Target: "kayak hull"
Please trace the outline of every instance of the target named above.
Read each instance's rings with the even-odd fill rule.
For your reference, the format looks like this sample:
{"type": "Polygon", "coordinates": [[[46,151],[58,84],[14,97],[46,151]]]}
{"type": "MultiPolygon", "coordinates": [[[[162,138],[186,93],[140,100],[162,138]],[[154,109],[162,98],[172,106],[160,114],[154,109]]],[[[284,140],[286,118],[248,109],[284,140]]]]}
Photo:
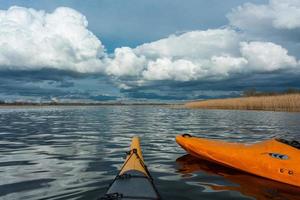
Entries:
{"type": "Polygon", "coordinates": [[[220,164],[244,171],[256,175],[277,181],[300,187],[300,150],[273,139],[253,144],[233,143],[215,140],[193,137],[185,135],[180,135],[176,137],[176,142],[189,153],[197,157],[216,162],[220,164]]]}

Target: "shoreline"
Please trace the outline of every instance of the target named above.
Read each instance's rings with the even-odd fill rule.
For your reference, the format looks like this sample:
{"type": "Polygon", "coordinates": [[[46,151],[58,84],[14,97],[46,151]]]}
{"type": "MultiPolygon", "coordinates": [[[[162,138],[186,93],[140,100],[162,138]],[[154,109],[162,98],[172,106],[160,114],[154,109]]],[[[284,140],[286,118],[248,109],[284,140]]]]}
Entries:
{"type": "Polygon", "coordinates": [[[15,103],[8,103],[0,104],[0,109],[11,108],[11,109],[18,108],[36,108],[59,107],[85,107],[118,106],[160,106],[172,108],[187,109],[205,109],[228,110],[241,110],[264,111],[287,112],[300,112],[300,94],[281,94],[283,95],[263,96],[237,97],[235,98],[211,99],[205,100],[192,101],[184,103],[132,103],[82,103],[29,103],[25,102],[15,103]]]}
{"type": "Polygon", "coordinates": [[[263,96],[243,97],[223,99],[214,99],[198,101],[188,102],[184,104],[184,108],[197,109],[211,109],[234,110],[248,110],[265,111],[288,112],[300,112],[300,94],[283,94],[285,95],[263,96]]]}
{"type": "Polygon", "coordinates": [[[78,103],[74,104],[70,103],[62,104],[34,104],[30,103],[28,104],[0,104],[0,109],[11,108],[38,108],[57,107],[93,107],[112,106],[116,106],[114,107],[123,106],[173,106],[184,105],[182,104],[162,103],[126,103],[118,104],[110,103],[92,104],[82,104],[78,103]]]}

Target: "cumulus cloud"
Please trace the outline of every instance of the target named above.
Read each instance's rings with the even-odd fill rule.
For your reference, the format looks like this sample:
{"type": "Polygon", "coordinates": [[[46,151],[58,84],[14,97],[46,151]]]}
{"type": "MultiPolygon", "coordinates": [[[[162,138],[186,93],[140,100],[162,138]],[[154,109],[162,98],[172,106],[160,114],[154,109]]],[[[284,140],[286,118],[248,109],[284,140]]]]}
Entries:
{"type": "Polygon", "coordinates": [[[62,7],[57,9],[51,13],[20,7],[12,7],[7,10],[0,10],[0,70],[10,69],[15,70],[38,70],[44,68],[63,70],[69,70],[82,73],[102,73],[113,78],[118,86],[124,90],[142,86],[146,83],[165,80],[181,82],[196,81],[223,80],[240,74],[245,75],[252,73],[272,72],[278,70],[299,69],[299,62],[296,57],[290,55],[287,48],[275,42],[261,39],[257,41],[234,28],[238,28],[246,31],[252,27],[262,30],[271,26],[275,29],[295,29],[300,28],[299,18],[299,1],[291,0],[286,1],[272,0],[266,5],[245,4],[232,11],[228,16],[231,26],[225,28],[191,31],[178,35],[174,35],[155,41],[143,44],[134,48],[126,47],[116,48],[112,55],[106,54],[105,49],[101,42],[88,28],[87,19],[81,14],[73,9],[62,7]]]}
{"type": "Polygon", "coordinates": [[[114,57],[110,59],[112,64],[105,70],[110,74],[121,77],[125,75],[135,76],[143,84],[149,81],[156,81],[169,80],[185,82],[188,81],[195,81],[222,80],[240,75],[247,75],[263,73],[272,73],[281,70],[299,72],[300,67],[298,59],[288,50],[292,49],[293,53],[297,52],[297,48],[294,42],[289,41],[291,35],[300,30],[300,2],[297,0],[289,0],[285,1],[277,0],[271,0],[266,4],[257,4],[247,3],[232,10],[227,16],[229,20],[229,26],[225,28],[191,31],[178,35],[174,35],[155,41],[143,44],[134,48],[126,48],[123,51],[116,49],[114,57]],[[281,37],[284,35],[285,39],[274,39],[274,37],[281,37]],[[122,52],[121,56],[117,54],[122,52]]]}
{"type": "Polygon", "coordinates": [[[170,59],[166,58],[161,58],[163,59],[158,59],[155,61],[150,61],[147,68],[143,73],[143,77],[147,79],[148,80],[166,80],[185,81],[196,80],[201,75],[202,71],[201,67],[196,65],[192,62],[188,60],[179,59],[172,62],[170,59]]]}
{"type": "Polygon", "coordinates": [[[145,79],[150,80],[166,80],[187,81],[200,79],[210,75],[211,71],[211,58],[215,56],[232,55],[237,54],[239,45],[239,35],[234,31],[227,29],[214,29],[216,30],[196,31],[188,32],[181,35],[172,35],[167,38],[150,43],[144,44],[134,49],[137,55],[142,55],[146,57],[148,61],[148,65],[142,74],[145,79]]]}
{"type": "Polygon", "coordinates": [[[210,29],[203,31],[193,31],[189,32],[179,35],[172,35],[166,38],[139,46],[134,50],[138,54],[146,55],[145,56],[150,59],[154,59],[160,57],[164,57],[176,59],[178,58],[198,60],[199,59],[205,59],[213,55],[220,55],[225,53],[223,52],[231,53],[235,53],[238,46],[239,36],[235,31],[228,29],[210,29]]]}
{"type": "MultiPolygon", "coordinates": [[[[144,79],[149,81],[162,80],[188,81],[192,80],[196,80],[202,77],[209,76],[213,73],[210,64],[211,66],[214,61],[210,58],[218,56],[228,56],[238,54],[239,42],[240,41],[239,36],[235,31],[228,29],[213,29],[215,30],[197,31],[193,31],[178,35],[172,35],[166,38],[139,46],[133,49],[126,47],[116,49],[113,57],[109,59],[108,65],[105,72],[110,75],[122,77],[123,76],[135,76],[140,79],[144,79]]],[[[229,68],[230,64],[227,58],[225,67],[229,68]]],[[[217,64],[220,64],[221,60],[220,58],[217,64]]]]}
{"type": "Polygon", "coordinates": [[[230,24],[241,29],[251,31],[263,31],[269,28],[280,29],[295,29],[300,28],[300,1],[296,0],[270,0],[268,4],[256,5],[258,4],[247,3],[235,9],[230,13],[227,16],[230,21],[230,24]]]}
{"type": "Polygon", "coordinates": [[[87,72],[94,72],[103,71],[103,64],[99,57],[105,56],[105,50],[99,39],[91,32],[87,29],[88,23],[87,19],[80,13],[70,8],[63,7],[57,8],[53,13],[47,13],[44,11],[38,11],[33,9],[14,6],[6,10],[0,10],[0,69],[25,70],[34,70],[44,68],[51,68],[65,70],[69,70],[86,73],[87,72]]]}
{"type": "Polygon", "coordinates": [[[296,67],[298,63],[294,57],[288,55],[288,51],[282,47],[278,45],[268,42],[252,42],[248,43],[246,42],[242,42],[241,45],[241,52],[244,57],[249,61],[249,63],[252,67],[254,69],[258,71],[274,71],[279,69],[290,68],[296,67]]]}
{"type": "Polygon", "coordinates": [[[106,73],[109,75],[122,77],[120,76],[137,76],[140,74],[144,67],[146,60],[144,56],[138,56],[134,53],[132,49],[128,47],[121,47],[123,48],[119,48],[115,49],[114,54],[114,58],[107,61],[106,73]]]}
{"type": "Polygon", "coordinates": [[[239,72],[241,73],[245,68],[248,63],[248,60],[243,57],[239,57],[221,56],[213,56],[211,59],[212,64],[214,73],[217,74],[222,74],[225,76],[229,76],[230,74],[230,72],[239,72]]]}
{"type": "Polygon", "coordinates": [[[156,41],[138,46],[132,50],[138,57],[142,57],[146,59],[141,75],[141,77],[149,81],[162,80],[188,81],[211,77],[216,78],[217,74],[223,76],[226,74],[221,74],[216,68],[230,69],[231,64],[235,66],[237,62],[234,62],[235,56],[239,54],[239,46],[240,36],[235,31],[228,29],[210,29],[212,30],[200,31],[193,31],[178,35],[172,35],[166,38],[156,41]],[[224,58],[225,66],[220,66],[223,59],[218,59],[217,57],[224,58]],[[217,62],[219,65],[216,67],[212,66],[217,62]],[[230,58],[232,62],[230,63],[230,58]]]}
{"type": "Polygon", "coordinates": [[[292,69],[299,66],[296,58],[288,54],[288,50],[277,44],[270,42],[255,41],[247,42],[246,38],[235,31],[226,27],[225,29],[215,29],[203,31],[195,31],[189,32],[179,35],[172,35],[166,38],[139,46],[133,49],[127,48],[121,51],[121,55],[119,55],[121,49],[117,49],[115,56],[112,62],[116,64],[106,69],[116,76],[133,75],[142,80],[151,81],[171,80],[175,81],[214,80],[221,80],[239,74],[270,72],[282,69],[292,69]]]}

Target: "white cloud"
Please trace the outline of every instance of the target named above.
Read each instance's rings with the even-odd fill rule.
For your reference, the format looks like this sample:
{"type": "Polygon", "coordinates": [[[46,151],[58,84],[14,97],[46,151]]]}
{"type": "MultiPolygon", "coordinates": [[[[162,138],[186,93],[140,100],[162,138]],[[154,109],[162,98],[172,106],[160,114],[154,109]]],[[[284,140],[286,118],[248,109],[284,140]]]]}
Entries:
{"type": "Polygon", "coordinates": [[[213,75],[219,75],[220,77],[225,76],[230,76],[230,72],[235,73],[242,73],[248,63],[248,60],[242,57],[238,57],[222,56],[214,56],[211,58],[213,75]]]}
{"type": "MultiPolygon", "coordinates": [[[[53,13],[20,7],[12,7],[7,10],[0,10],[0,69],[9,69],[18,70],[22,69],[37,70],[43,68],[51,68],[74,71],[84,73],[101,73],[114,77],[120,88],[126,89],[135,85],[140,86],[150,81],[165,80],[183,81],[202,80],[221,80],[239,74],[269,72],[281,69],[293,69],[300,66],[297,59],[289,54],[287,49],[273,42],[257,41],[250,42],[246,35],[229,28],[192,31],[177,35],[172,35],[166,38],[140,45],[135,48],[123,47],[117,48],[112,55],[108,56],[100,40],[87,29],[88,23],[84,16],[73,9],[61,7],[56,9],[53,13]],[[130,83],[119,81],[124,77],[131,76],[130,83]]],[[[300,26],[300,20],[288,19],[292,16],[297,17],[299,3],[289,0],[284,3],[274,0],[267,5],[246,4],[236,9],[228,16],[232,25],[247,30],[248,26],[263,29],[271,24],[275,28],[294,28],[300,26]],[[288,16],[278,17],[283,13],[287,13],[291,10],[288,16]]]]}
{"type": "Polygon", "coordinates": [[[274,71],[280,69],[291,69],[299,66],[295,57],[288,55],[288,50],[279,45],[269,42],[245,42],[243,37],[233,30],[227,29],[215,29],[213,30],[188,32],[177,36],[173,35],[167,38],[156,41],[139,46],[134,49],[127,48],[122,50],[121,57],[117,49],[115,57],[112,61],[115,65],[110,66],[107,70],[114,71],[112,74],[119,76],[128,75],[136,75],[140,79],[149,81],[166,80],[182,81],[203,80],[221,80],[237,74],[268,72],[274,71]]]}
{"type": "Polygon", "coordinates": [[[131,48],[127,47],[121,47],[123,48],[119,48],[115,49],[114,54],[114,58],[109,60],[108,63],[107,61],[108,65],[106,68],[106,72],[108,75],[119,76],[137,76],[140,74],[144,67],[146,60],[144,56],[139,57],[135,54],[131,48]]]}
{"type": "Polygon", "coordinates": [[[180,59],[173,62],[170,59],[166,58],[160,58],[155,61],[150,61],[148,65],[148,67],[143,73],[144,78],[148,80],[168,80],[183,81],[187,81],[194,80],[198,79],[201,74],[203,74],[201,67],[188,60],[184,60],[180,59]]]}
{"type": "Polygon", "coordinates": [[[91,72],[102,71],[103,65],[99,57],[105,56],[104,48],[99,39],[95,36],[87,28],[88,23],[86,18],[78,12],[70,8],[61,7],[56,9],[53,13],[48,13],[27,8],[13,6],[7,10],[0,10],[0,69],[11,69],[15,70],[24,69],[29,69],[52,68],[66,70],[71,70],[81,72],[91,72]]]}
{"type": "Polygon", "coordinates": [[[249,64],[254,70],[259,71],[274,71],[279,69],[290,68],[296,67],[298,63],[294,57],[288,55],[288,51],[282,47],[276,44],[268,42],[252,42],[248,43],[246,42],[242,42],[241,45],[241,52],[244,57],[249,61],[249,64]]]}
{"type": "Polygon", "coordinates": [[[268,4],[257,5],[251,3],[247,3],[235,9],[230,13],[227,16],[230,22],[230,24],[241,29],[249,31],[254,31],[256,32],[261,31],[265,31],[270,28],[279,29],[293,29],[300,28],[300,0],[270,0],[268,4]]]}
{"type": "Polygon", "coordinates": [[[270,3],[270,8],[274,10],[274,18],[273,23],[274,27],[281,29],[291,29],[300,28],[300,1],[298,0],[284,0],[286,1],[278,0],[271,0],[270,3]]]}
{"type": "Polygon", "coordinates": [[[179,35],[172,35],[166,38],[156,41],[149,43],[144,44],[134,49],[134,52],[139,55],[143,55],[150,59],[154,59],[164,57],[164,58],[181,59],[189,59],[193,60],[204,59],[213,55],[221,55],[225,53],[235,53],[239,45],[239,35],[235,31],[228,29],[211,29],[203,31],[193,31],[189,32],[179,35]]]}
{"type": "MultiPolygon", "coordinates": [[[[185,33],[181,35],[172,35],[167,38],[141,45],[134,49],[137,55],[144,55],[148,60],[148,64],[143,73],[143,77],[147,80],[165,80],[186,81],[210,78],[218,78],[217,75],[222,77],[226,76],[227,71],[223,74],[216,70],[217,67],[212,64],[216,61],[212,58],[227,56],[229,58],[233,57],[238,54],[240,36],[235,31],[228,29],[210,29],[212,30],[200,31],[194,31],[185,33]]],[[[228,69],[229,65],[227,58],[226,64],[228,69]]],[[[219,69],[223,68],[219,65],[219,69]]],[[[220,64],[221,60],[217,62],[220,64]]]]}
{"type": "Polygon", "coordinates": [[[266,72],[272,72],[281,69],[281,70],[298,69],[300,64],[294,56],[289,55],[287,48],[278,44],[285,44],[281,41],[276,42],[270,39],[270,33],[280,34],[291,29],[296,29],[300,28],[300,1],[296,0],[270,0],[268,4],[255,4],[247,3],[233,10],[228,16],[231,26],[226,28],[192,31],[179,35],[174,35],[152,42],[143,44],[132,49],[128,48],[121,50],[116,50],[115,55],[106,71],[110,74],[117,76],[131,75],[134,76],[143,83],[146,81],[169,80],[179,81],[206,80],[217,80],[224,79],[239,74],[246,74],[266,72]],[[242,32],[234,30],[237,26],[242,32]]]}

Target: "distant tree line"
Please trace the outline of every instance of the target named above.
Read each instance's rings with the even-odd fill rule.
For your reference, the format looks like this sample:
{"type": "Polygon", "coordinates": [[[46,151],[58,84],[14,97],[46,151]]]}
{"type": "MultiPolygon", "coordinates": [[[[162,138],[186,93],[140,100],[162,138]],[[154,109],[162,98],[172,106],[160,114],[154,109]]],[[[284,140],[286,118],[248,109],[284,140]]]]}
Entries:
{"type": "Polygon", "coordinates": [[[251,89],[248,89],[243,92],[243,96],[245,97],[260,96],[272,96],[288,94],[300,94],[300,89],[293,88],[289,88],[284,91],[276,92],[274,91],[270,92],[258,91],[254,88],[249,88],[251,89]]]}
{"type": "Polygon", "coordinates": [[[0,105],[22,106],[53,106],[51,105],[60,106],[88,106],[107,105],[170,105],[170,103],[158,102],[92,102],[88,103],[80,102],[43,102],[39,103],[33,102],[23,102],[19,101],[15,102],[7,102],[0,100],[0,105]]]}

